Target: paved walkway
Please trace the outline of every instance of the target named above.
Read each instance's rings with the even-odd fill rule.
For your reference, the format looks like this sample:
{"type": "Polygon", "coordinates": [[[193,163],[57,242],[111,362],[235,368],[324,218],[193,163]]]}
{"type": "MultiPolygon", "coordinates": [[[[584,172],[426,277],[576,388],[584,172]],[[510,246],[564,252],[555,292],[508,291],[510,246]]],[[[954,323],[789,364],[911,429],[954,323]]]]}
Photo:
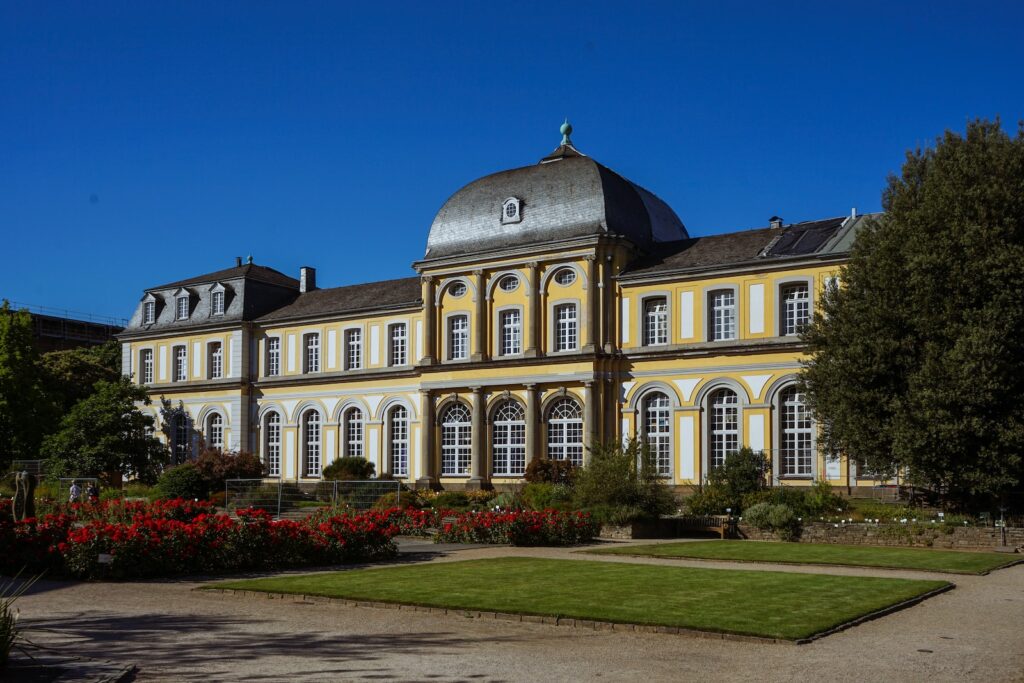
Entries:
{"type": "Polygon", "coordinates": [[[655,681],[704,680],[807,681],[1024,681],[1024,564],[980,577],[918,572],[629,558],[579,554],[563,549],[455,548],[403,543],[407,560],[439,562],[512,555],[742,569],[951,579],[959,587],[913,607],[801,647],[700,639],[671,635],[592,631],[381,609],[259,601],[192,591],[200,582],[69,583],[47,582],[20,602],[25,625],[38,629],[33,639],[75,653],[139,665],[136,681],[341,681],[353,680],[442,681],[655,681]]]}

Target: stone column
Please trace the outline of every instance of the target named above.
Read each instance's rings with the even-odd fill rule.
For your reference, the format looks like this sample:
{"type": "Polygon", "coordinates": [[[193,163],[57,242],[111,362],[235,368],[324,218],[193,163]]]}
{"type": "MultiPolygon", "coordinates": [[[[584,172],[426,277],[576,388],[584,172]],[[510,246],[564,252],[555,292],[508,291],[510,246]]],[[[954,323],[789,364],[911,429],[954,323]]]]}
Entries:
{"type": "Polygon", "coordinates": [[[434,447],[435,437],[435,413],[434,396],[430,390],[421,390],[422,406],[420,440],[420,467],[421,477],[416,481],[418,488],[429,488],[437,484],[437,474],[435,468],[434,447]]]}
{"type": "Polygon", "coordinates": [[[596,439],[595,439],[598,420],[598,395],[595,382],[589,380],[584,382],[583,398],[584,404],[583,444],[584,446],[584,464],[589,463],[590,455],[590,449],[595,445],[596,439]]]}
{"type": "Polygon", "coordinates": [[[610,354],[614,352],[615,335],[614,326],[615,286],[611,279],[612,261],[612,255],[606,255],[602,261],[600,271],[602,299],[602,333],[604,352],[610,354]]]}
{"type": "Polygon", "coordinates": [[[536,384],[526,384],[526,412],[525,416],[526,422],[525,428],[526,448],[526,464],[528,465],[538,457],[541,449],[538,448],[538,428],[540,425],[540,418],[538,412],[538,393],[536,384]]]}
{"type": "Polygon", "coordinates": [[[438,360],[435,352],[436,336],[436,322],[435,289],[434,278],[430,276],[422,277],[423,285],[424,311],[424,356],[420,361],[420,365],[432,365],[438,360]]]}
{"type": "Polygon", "coordinates": [[[482,386],[472,387],[472,442],[471,475],[467,483],[468,488],[481,488],[485,481],[486,447],[486,409],[482,386]]]}
{"type": "Polygon", "coordinates": [[[583,352],[593,352],[600,347],[598,338],[600,329],[599,320],[600,311],[599,302],[600,290],[598,286],[597,259],[595,255],[589,255],[585,257],[587,264],[587,342],[583,347],[583,352]]]}
{"type": "Polygon", "coordinates": [[[538,262],[529,262],[527,266],[529,270],[529,288],[528,292],[529,302],[526,322],[527,326],[527,342],[524,357],[539,357],[539,337],[540,333],[541,309],[542,304],[540,295],[539,266],[538,262]]]}
{"type": "Polygon", "coordinates": [[[486,286],[483,270],[478,269],[473,271],[475,277],[476,295],[476,331],[471,359],[475,361],[487,360],[488,354],[487,333],[488,325],[488,307],[487,302],[488,298],[485,291],[486,286]]]}

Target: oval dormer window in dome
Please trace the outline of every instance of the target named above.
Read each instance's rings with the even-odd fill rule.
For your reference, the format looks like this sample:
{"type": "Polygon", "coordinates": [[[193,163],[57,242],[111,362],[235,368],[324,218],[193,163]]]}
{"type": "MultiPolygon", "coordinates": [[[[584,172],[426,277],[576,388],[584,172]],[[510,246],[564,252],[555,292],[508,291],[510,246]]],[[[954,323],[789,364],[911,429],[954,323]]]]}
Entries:
{"type": "Polygon", "coordinates": [[[576,279],[576,274],[574,270],[570,268],[562,268],[555,273],[554,278],[555,282],[560,285],[565,286],[571,285],[576,279]]]}
{"type": "Polygon", "coordinates": [[[501,222],[504,224],[521,222],[521,203],[519,199],[511,196],[502,203],[501,222]]]}
{"type": "Polygon", "coordinates": [[[466,293],[467,289],[466,284],[460,281],[456,281],[451,285],[449,289],[449,293],[454,297],[461,297],[466,293]]]}

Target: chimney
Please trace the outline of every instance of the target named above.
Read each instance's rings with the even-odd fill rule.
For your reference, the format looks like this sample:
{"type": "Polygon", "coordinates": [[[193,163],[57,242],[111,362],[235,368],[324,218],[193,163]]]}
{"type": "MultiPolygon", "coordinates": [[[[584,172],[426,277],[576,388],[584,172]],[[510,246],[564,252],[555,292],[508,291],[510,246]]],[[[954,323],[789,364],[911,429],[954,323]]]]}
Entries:
{"type": "Polygon", "coordinates": [[[778,216],[773,216],[769,219],[770,227],[774,229],[781,228],[783,224],[783,219],[778,216]]]}
{"type": "Polygon", "coordinates": [[[237,256],[235,257],[236,267],[241,267],[242,265],[242,258],[241,256],[237,256]]]}
{"type": "Polygon", "coordinates": [[[300,293],[305,293],[316,289],[316,270],[312,267],[304,266],[300,268],[300,293]]]}
{"type": "Polygon", "coordinates": [[[857,217],[857,210],[854,206],[851,210],[851,219],[856,219],[857,217]]]}

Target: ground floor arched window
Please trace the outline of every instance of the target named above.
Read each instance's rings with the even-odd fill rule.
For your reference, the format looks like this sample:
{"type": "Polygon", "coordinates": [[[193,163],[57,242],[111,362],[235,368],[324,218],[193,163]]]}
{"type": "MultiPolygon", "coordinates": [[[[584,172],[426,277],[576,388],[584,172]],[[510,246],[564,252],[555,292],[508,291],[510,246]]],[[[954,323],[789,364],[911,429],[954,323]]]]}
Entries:
{"type": "Polygon", "coordinates": [[[344,439],[344,448],[343,455],[346,457],[364,457],[363,441],[364,423],[362,411],[358,408],[351,408],[344,413],[343,423],[344,439]]]}
{"type": "Polygon", "coordinates": [[[224,446],[224,432],[223,417],[217,413],[213,413],[207,418],[206,433],[207,447],[214,449],[223,450],[224,446]]]}
{"type": "Polygon", "coordinates": [[[172,418],[170,433],[172,455],[175,464],[181,464],[187,462],[191,457],[192,425],[191,419],[186,415],[180,412],[172,418]]]}
{"type": "Polygon", "coordinates": [[[583,462],[583,422],[582,409],[579,403],[571,398],[560,398],[548,409],[547,422],[547,453],[549,459],[558,460],[566,460],[577,466],[581,466],[583,462]]]}
{"type": "Polygon", "coordinates": [[[408,476],[409,454],[409,421],[407,408],[399,405],[394,407],[389,411],[388,428],[388,442],[391,471],[393,475],[403,477],[408,476]]]}
{"type": "Polygon", "coordinates": [[[302,419],[304,475],[308,477],[319,477],[321,473],[322,452],[321,445],[321,416],[316,410],[310,409],[305,412],[302,419]]]}
{"type": "Polygon", "coordinates": [[[795,386],[789,386],[780,393],[779,404],[780,466],[780,476],[809,477],[813,475],[813,445],[814,423],[811,413],[807,407],[804,394],[795,386]]]}
{"type": "Polygon", "coordinates": [[[652,392],[645,397],[642,404],[643,438],[653,457],[657,473],[664,476],[670,476],[672,467],[671,404],[668,396],[660,392],[652,392]]]}
{"type": "Polygon", "coordinates": [[[281,476],[281,417],[279,413],[275,412],[269,412],[265,418],[264,441],[264,461],[267,468],[267,472],[268,476],[281,476]]]}
{"type": "Polygon", "coordinates": [[[711,468],[722,466],[727,456],[739,450],[739,403],[737,394],[729,389],[719,389],[710,396],[708,401],[709,409],[709,436],[708,440],[710,447],[709,458],[711,468]]]}
{"type": "Polygon", "coordinates": [[[455,403],[446,409],[442,417],[441,432],[441,475],[446,476],[463,476],[469,473],[471,460],[472,428],[470,412],[466,406],[461,403],[455,403]]]}
{"type": "Polygon", "coordinates": [[[524,409],[517,401],[505,400],[495,409],[494,414],[492,439],[493,475],[498,476],[521,476],[525,471],[526,430],[524,409]]]}

